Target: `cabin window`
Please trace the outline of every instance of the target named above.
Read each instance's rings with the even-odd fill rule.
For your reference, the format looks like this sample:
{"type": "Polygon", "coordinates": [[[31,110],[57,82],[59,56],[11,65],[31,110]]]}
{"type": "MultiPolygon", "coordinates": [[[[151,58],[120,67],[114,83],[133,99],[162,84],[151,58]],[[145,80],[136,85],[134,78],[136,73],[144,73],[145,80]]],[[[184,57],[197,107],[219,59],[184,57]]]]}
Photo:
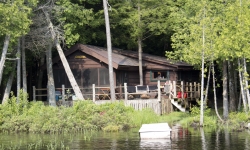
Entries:
{"type": "Polygon", "coordinates": [[[109,85],[109,70],[106,68],[100,68],[99,70],[100,78],[99,76],[100,82],[100,86],[105,86],[109,85]]]}
{"type": "Polygon", "coordinates": [[[151,71],[150,75],[151,77],[150,76],[151,80],[152,81],[163,80],[164,81],[169,79],[169,71],[151,71]]]}

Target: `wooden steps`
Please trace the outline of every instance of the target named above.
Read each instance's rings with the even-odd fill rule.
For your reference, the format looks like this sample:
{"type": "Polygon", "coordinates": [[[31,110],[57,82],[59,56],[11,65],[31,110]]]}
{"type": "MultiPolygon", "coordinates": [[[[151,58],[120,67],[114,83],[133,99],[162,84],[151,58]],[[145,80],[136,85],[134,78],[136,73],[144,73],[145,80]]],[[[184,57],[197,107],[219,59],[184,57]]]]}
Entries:
{"type": "Polygon", "coordinates": [[[181,111],[183,112],[187,112],[186,111],[185,107],[182,107],[180,103],[179,105],[178,99],[177,102],[175,99],[171,99],[171,103],[177,108],[181,111]]]}

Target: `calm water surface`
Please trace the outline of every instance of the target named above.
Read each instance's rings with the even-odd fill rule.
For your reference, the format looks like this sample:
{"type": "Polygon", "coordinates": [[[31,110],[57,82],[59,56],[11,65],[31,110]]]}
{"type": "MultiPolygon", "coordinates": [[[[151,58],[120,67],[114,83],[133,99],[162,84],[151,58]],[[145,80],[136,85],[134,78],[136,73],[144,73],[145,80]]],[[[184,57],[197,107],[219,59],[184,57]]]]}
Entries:
{"type": "Polygon", "coordinates": [[[69,134],[48,134],[12,134],[0,133],[0,150],[3,149],[39,149],[37,150],[56,149],[60,150],[62,149],[79,150],[83,149],[98,150],[155,150],[210,150],[250,150],[250,132],[247,130],[243,132],[231,132],[223,130],[224,131],[205,131],[201,129],[185,129],[180,127],[174,126],[172,133],[172,140],[145,140],[141,141],[139,138],[138,129],[135,129],[125,132],[110,133],[100,132],[69,134]]]}

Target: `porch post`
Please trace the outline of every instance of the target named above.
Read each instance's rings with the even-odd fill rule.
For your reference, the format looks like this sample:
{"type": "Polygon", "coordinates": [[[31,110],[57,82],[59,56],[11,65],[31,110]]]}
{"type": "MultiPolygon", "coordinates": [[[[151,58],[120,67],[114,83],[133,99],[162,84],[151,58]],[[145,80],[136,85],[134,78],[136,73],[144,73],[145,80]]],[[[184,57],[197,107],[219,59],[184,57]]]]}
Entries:
{"type": "Polygon", "coordinates": [[[62,101],[64,105],[65,103],[65,85],[63,83],[62,88],[62,101]]]}
{"type": "Polygon", "coordinates": [[[158,101],[161,101],[161,92],[160,85],[160,81],[159,79],[157,84],[158,88],[158,101]]]}
{"type": "Polygon", "coordinates": [[[173,81],[173,88],[174,94],[173,98],[176,98],[176,81],[173,81]]]}
{"type": "Polygon", "coordinates": [[[36,101],[36,89],[34,85],[33,88],[33,101],[36,101]]]}
{"type": "Polygon", "coordinates": [[[158,85],[157,83],[158,87],[158,104],[159,108],[158,106],[159,110],[158,108],[158,114],[161,115],[161,91],[160,84],[160,80],[158,80],[158,85]]]}
{"type": "Polygon", "coordinates": [[[124,83],[124,88],[125,100],[126,102],[128,100],[127,89],[127,83],[124,83]]]}
{"type": "Polygon", "coordinates": [[[95,84],[92,84],[92,92],[93,90],[92,95],[93,93],[92,97],[93,95],[93,101],[95,104],[95,84]]]}
{"type": "Polygon", "coordinates": [[[181,82],[181,97],[183,100],[184,96],[184,85],[182,84],[184,84],[182,80],[181,82]]]}

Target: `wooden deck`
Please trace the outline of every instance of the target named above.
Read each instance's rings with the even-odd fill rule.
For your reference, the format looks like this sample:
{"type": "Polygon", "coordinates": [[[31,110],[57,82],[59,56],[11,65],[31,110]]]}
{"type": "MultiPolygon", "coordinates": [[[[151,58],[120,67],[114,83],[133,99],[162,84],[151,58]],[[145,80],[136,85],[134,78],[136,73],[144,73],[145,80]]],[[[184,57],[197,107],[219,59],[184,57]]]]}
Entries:
{"type": "MultiPolygon", "coordinates": [[[[172,83],[171,81],[172,87],[170,93],[165,91],[164,86],[160,85],[159,81],[157,85],[151,86],[146,86],[138,88],[136,86],[134,92],[129,90],[127,85],[116,87],[116,95],[117,100],[123,101],[126,106],[132,107],[136,110],[141,110],[145,108],[151,108],[155,113],[159,114],[166,114],[171,112],[174,110],[178,110],[184,112],[188,111],[191,104],[191,102],[195,101],[200,98],[200,85],[195,83],[187,83],[181,82],[177,84],[174,80],[172,83]],[[157,87],[157,89],[154,88],[157,87]]],[[[84,94],[84,98],[87,100],[91,100],[97,104],[102,104],[111,102],[110,98],[109,87],[96,87],[93,84],[92,88],[81,89],[84,94]]],[[[70,107],[76,99],[74,99],[74,95],[68,93],[64,91],[72,90],[67,88],[67,89],[63,87],[55,89],[62,91],[62,100],[61,104],[65,104],[70,107]]],[[[47,90],[46,88],[42,89],[37,89],[33,86],[33,100],[36,100],[36,97],[41,96],[47,96],[46,94],[40,95],[36,95],[38,90],[47,90]]]]}

